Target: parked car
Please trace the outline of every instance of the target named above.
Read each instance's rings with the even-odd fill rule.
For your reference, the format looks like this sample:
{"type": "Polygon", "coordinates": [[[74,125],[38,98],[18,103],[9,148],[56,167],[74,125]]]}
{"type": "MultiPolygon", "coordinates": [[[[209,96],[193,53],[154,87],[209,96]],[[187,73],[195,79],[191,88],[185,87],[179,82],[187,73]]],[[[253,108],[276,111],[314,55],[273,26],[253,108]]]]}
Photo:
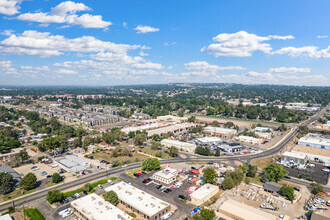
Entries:
{"type": "Polygon", "coordinates": [[[39,174],[42,176],[47,175],[47,172],[45,171],[43,171],[39,174]]]}
{"type": "Polygon", "coordinates": [[[195,167],[191,167],[192,170],[196,170],[196,168],[195,167]]]}
{"type": "Polygon", "coordinates": [[[168,193],[172,191],[171,189],[166,189],[162,192],[168,193]]]}
{"type": "Polygon", "coordinates": [[[100,183],[98,186],[101,190],[103,187],[100,183]]]}
{"type": "Polygon", "coordinates": [[[73,194],[78,198],[80,198],[80,194],[78,193],[73,194]]]}
{"type": "Polygon", "coordinates": [[[36,166],[34,166],[30,169],[33,171],[39,170],[40,169],[36,166]]]}
{"type": "Polygon", "coordinates": [[[135,172],[133,175],[133,176],[138,177],[139,177],[139,174],[138,176],[135,172]]]}
{"type": "Polygon", "coordinates": [[[181,199],[186,200],[188,199],[183,195],[182,195],[177,196],[181,199]]]}
{"type": "Polygon", "coordinates": [[[162,185],[158,185],[157,184],[156,189],[158,189],[162,188],[162,185]]]}
{"type": "Polygon", "coordinates": [[[145,183],[149,183],[151,181],[149,179],[145,179],[141,182],[145,183]]]}
{"type": "Polygon", "coordinates": [[[115,183],[113,181],[109,179],[108,182],[109,184],[113,185],[115,183]]]}
{"type": "Polygon", "coordinates": [[[72,199],[76,199],[77,197],[74,195],[71,196],[72,199]]]}
{"type": "Polygon", "coordinates": [[[135,173],[139,176],[143,175],[139,172],[135,173]]]}
{"type": "Polygon", "coordinates": [[[69,201],[67,197],[64,197],[63,199],[67,204],[69,201]]]}
{"type": "Polygon", "coordinates": [[[51,178],[53,176],[51,175],[47,175],[46,178],[51,178]]]}
{"type": "Polygon", "coordinates": [[[329,199],[326,203],[327,206],[330,206],[330,201],[329,199]]]}
{"type": "Polygon", "coordinates": [[[88,194],[87,191],[83,191],[83,194],[86,195],[88,194]]]}
{"type": "Polygon", "coordinates": [[[300,188],[296,187],[294,187],[294,191],[295,190],[299,192],[300,190],[300,188]]]}
{"type": "Polygon", "coordinates": [[[140,172],[145,175],[147,174],[147,173],[143,171],[144,172],[140,172]]]}

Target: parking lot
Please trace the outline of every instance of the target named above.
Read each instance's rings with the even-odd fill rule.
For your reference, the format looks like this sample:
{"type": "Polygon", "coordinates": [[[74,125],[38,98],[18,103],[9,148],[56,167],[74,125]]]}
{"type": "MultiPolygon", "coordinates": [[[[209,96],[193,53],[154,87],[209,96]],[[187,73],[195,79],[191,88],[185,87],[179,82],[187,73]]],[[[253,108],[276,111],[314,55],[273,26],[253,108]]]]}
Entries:
{"type": "Polygon", "coordinates": [[[14,169],[17,173],[26,175],[27,173],[31,172],[35,174],[37,178],[37,180],[42,180],[47,178],[47,175],[51,175],[54,173],[58,172],[59,166],[52,168],[51,165],[53,164],[49,164],[37,163],[35,164],[26,164],[26,165],[15,168],[14,169]],[[39,169],[33,171],[31,168],[35,166],[37,166],[39,169]],[[46,171],[47,174],[43,175],[40,173],[44,171],[46,171]]]}
{"type": "Polygon", "coordinates": [[[171,188],[172,191],[168,193],[164,193],[162,189],[157,189],[156,186],[159,185],[152,182],[146,184],[142,183],[143,180],[152,176],[154,172],[147,174],[142,174],[140,177],[136,178],[132,178],[128,176],[125,174],[119,174],[118,178],[119,178],[126,182],[131,182],[132,185],[148,193],[173,205],[177,207],[177,211],[175,213],[171,218],[172,219],[177,219],[181,216],[185,214],[189,214],[189,213],[192,209],[196,208],[196,206],[188,203],[186,204],[180,201],[179,200],[179,195],[183,195],[188,198],[188,193],[186,193],[186,189],[192,185],[186,182],[188,181],[184,181],[182,186],[180,188],[174,189],[171,188]]]}
{"type": "Polygon", "coordinates": [[[326,168],[321,165],[323,164],[314,163],[315,167],[311,167],[304,169],[300,170],[296,168],[286,167],[284,168],[290,173],[287,175],[297,178],[300,174],[305,173],[312,177],[316,182],[327,186],[329,175],[326,175],[324,171],[322,171],[322,169],[326,168]]]}

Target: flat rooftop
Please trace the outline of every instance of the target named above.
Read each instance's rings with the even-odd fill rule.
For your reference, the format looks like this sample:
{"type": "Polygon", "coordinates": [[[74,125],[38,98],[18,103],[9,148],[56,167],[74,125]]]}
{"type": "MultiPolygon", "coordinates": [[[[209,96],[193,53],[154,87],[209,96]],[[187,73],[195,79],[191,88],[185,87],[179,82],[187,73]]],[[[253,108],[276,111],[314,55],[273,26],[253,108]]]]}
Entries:
{"type": "Polygon", "coordinates": [[[196,139],[200,142],[206,143],[207,142],[222,142],[222,139],[221,139],[217,137],[205,137],[201,138],[196,139]]]}
{"type": "Polygon", "coordinates": [[[270,214],[266,212],[240,202],[230,199],[229,199],[223,203],[220,207],[219,211],[223,214],[228,215],[228,217],[237,218],[247,220],[260,220],[258,219],[267,220],[277,220],[277,216],[270,214]]]}
{"type": "Polygon", "coordinates": [[[159,172],[157,172],[153,174],[161,177],[165,179],[167,179],[171,178],[176,177],[177,173],[178,173],[176,169],[170,168],[166,168],[166,169],[158,171],[159,172]]]}
{"type": "Polygon", "coordinates": [[[214,127],[208,126],[210,127],[206,127],[204,130],[204,131],[216,133],[227,134],[235,133],[238,132],[234,129],[226,128],[218,127],[214,127]]]}
{"type": "Polygon", "coordinates": [[[219,190],[219,187],[208,183],[204,185],[198,189],[194,192],[190,194],[190,197],[192,197],[196,199],[201,200],[208,196],[211,193],[217,190],[219,190]]]}
{"type": "Polygon", "coordinates": [[[113,185],[106,188],[105,189],[107,192],[112,190],[117,193],[118,198],[122,201],[135,209],[140,211],[148,216],[152,216],[170,206],[170,204],[147,193],[131,185],[124,182],[120,182],[118,183],[113,185]]]}
{"type": "Polygon", "coordinates": [[[299,145],[297,145],[290,151],[295,152],[297,152],[311,154],[321,156],[330,157],[330,151],[325,149],[315,148],[308,147],[299,145]]]}
{"type": "Polygon", "coordinates": [[[306,159],[307,156],[303,154],[301,154],[298,152],[289,152],[287,151],[283,153],[282,156],[290,157],[300,159],[306,159]]]}
{"type": "Polygon", "coordinates": [[[108,202],[107,202],[101,197],[94,193],[89,195],[88,195],[78,199],[71,202],[71,206],[77,210],[88,219],[91,220],[100,220],[109,219],[109,217],[114,220],[133,220],[133,218],[115,206],[108,202]]]}
{"type": "Polygon", "coordinates": [[[308,134],[308,135],[303,137],[299,139],[298,144],[299,142],[303,142],[307,143],[323,145],[330,146],[330,139],[314,136],[312,135],[314,134],[308,134]]]}

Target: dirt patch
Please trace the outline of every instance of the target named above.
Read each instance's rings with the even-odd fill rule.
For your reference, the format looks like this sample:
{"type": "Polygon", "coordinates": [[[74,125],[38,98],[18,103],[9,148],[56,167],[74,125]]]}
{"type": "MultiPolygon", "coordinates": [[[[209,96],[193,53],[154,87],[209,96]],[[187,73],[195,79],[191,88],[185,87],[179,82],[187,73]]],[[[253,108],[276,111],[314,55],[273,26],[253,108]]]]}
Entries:
{"type": "Polygon", "coordinates": [[[273,155],[268,157],[257,159],[255,159],[251,161],[251,164],[258,167],[259,168],[263,169],[264,168],[271,162],[273,162],[277,161],[280,157],[279,155],[273,155]]]}

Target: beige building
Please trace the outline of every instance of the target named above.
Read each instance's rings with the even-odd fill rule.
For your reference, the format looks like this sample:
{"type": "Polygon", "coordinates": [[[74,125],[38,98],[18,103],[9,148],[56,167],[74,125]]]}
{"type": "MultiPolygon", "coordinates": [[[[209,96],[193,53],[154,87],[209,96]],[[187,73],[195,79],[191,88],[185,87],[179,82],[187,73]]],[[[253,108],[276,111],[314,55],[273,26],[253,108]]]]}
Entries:
{"type": "Polygon", "coordinates": [[[261,144],[263,140],[259,138],[249,137],[251,136],[245,136],[241,135],[242,136],[238,136],[237,140],[238,138],[239,141],[251,144],[257,145],[261,144]]]}
{"type": "Polygon", "coordinates": [[[145,219],[151,220],[155,220],[163,216],[167,213],[170,212],[171,206],[170,204],[147,193],[131,185],[124,182],[120,182],[106,188],[105,189],[106,192],[113,190],[117,195],[120,203],[124,205],[141,216],[145,219]]]}
{"type": "Polygon", "coordinates": [[[103,198],[94,193],[90,194],[78,199],[71,202],[71,207],[72,209],[79,218],[85,220],[101,220],[110,219],[111,216],[111,220],[133,220],[133,218],[129,215],[110,203],[105,201],[103,198]]]}
{"type": "Polygon", "coordinates": [[[204,203],[209,200],[219,192],[219,188],[218,186],[207,183],[198,189],[194,192],[190,194],[191,202],[193,204],[198,206],[204,203]]]}
{"type": "Polygon", "coordinates": [[[239,202],[232,199],[229,199],[226,201],[220,206],[219,211],[222,214],[231,219],[240,220],[269,220],[278,220],[277,216],[268,213],[259,209],[257,209],[251,206],[239,202]]]}
{"type": "Polygon", "coordinates": [[[204,128],[204,132],[212,135],[228,137],[228,136],[235,135],[237,132],[237,130],[233,129],[218,127],[213,127],[209,126],[209,127],[204,128]]]}
{"type": "Polygon", "coordinates": [[[160,171],[153,174],[153,180],[155,183],[163,185],[168,187],[174,184],[177,178],[178,172],[176,169],[171,168],[167,168],[165,169],[160,171]]]}
{"type": "Polygon", "coordinates": [[[160,143],[166,147],[170,147],[173,146],[177,148],[179,149],[177,150],[189,152],[193,153],[195,150],[197,145],[189,143],[175,140],[167,139],[163,139],[160,143]]]}

